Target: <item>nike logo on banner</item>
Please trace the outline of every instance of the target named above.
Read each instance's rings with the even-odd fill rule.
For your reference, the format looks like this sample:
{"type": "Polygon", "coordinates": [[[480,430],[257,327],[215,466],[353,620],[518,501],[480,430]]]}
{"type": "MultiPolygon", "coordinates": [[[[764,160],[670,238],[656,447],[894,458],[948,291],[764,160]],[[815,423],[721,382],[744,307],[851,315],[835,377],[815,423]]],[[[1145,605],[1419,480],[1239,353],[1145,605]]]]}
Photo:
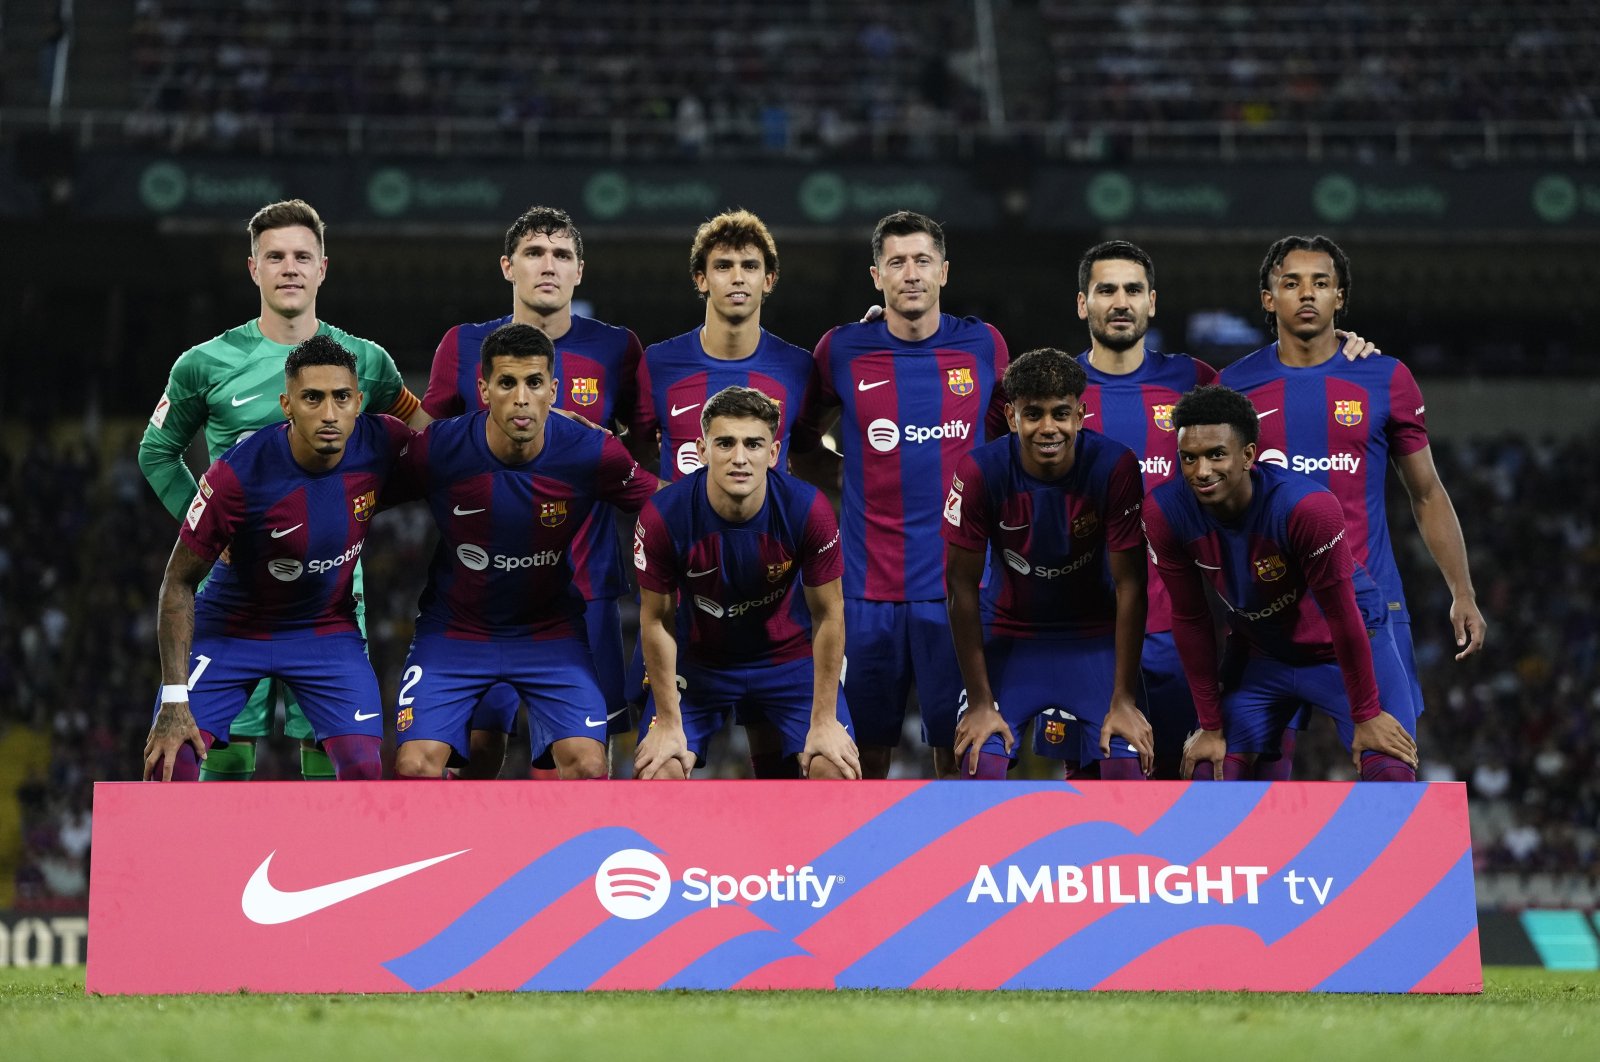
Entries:
{"type": "Polygon", "coordinates": [[[882,380],[871,383],[864,381],[858,381],[858,392],[864,392],[883,385],[891,382],[887,380],[882,380]]]}
{"type": "Polygon", "coordinates": [[[231,399],[231,406],[237,407],[252,401],[257,398],[262,397],[262,393],[258,393],[253,395],[243,397],[235,396],[231,399]]]}
{"type": "Polygon", "coordinates": [[[701,403],[696,403],[680,407],[674,404],[671,409],[671,416],[675,417],[700,407],[701,403]]]}
{"type": "Polygon", "coordinates": [[[363,722],[377,717],[380,712],[375,712],[363,713],[359,711],[354,714],[354,719],[359,722],[363,722]]]}
{"type": "Polygon", "coordinates": [[[717,571],[718,567],[712,567],[714,568],[697,572],[692,570],[687,572],[687,576],[690,578],[695,578],[705,576],[713,573],[717,571]]]}
{"type": "Polygon", "coordinates": [[[303,523],[286,529],[279,530],[275,529],[271,531],[271,538],[277,539],[289,534],[303,526],[303,523]]]}
{"type": "Polygon", "coordinates": [[[296,920],[452,858],[471,849],[459,851],[302,890],[284,891],[273,886],[268,879],[269,866],[276,852],[269,853],[245,885],[241,898],[241,908],[247,918],[260,925],[276,925],[296,920]]]}
{"type": "Polygon", "coordinates": [[[460,516],[472,515],[486,511],[484,508],[464,509],[457,506],[452,509],[453,515],[460,516]]]}
{"type": "Polygon", "coordinates": [[[1014,526],[1008,525],[1002,521],[999,526],[1002,530],[1013,531],[1024,529],[1030,526],[1026,523],[1014,526]]]}
{"type": "Polygon", "coordinates": [[[1195,563],[1200,568],[1213,571],[1220,571],[1222,570],[1220,566],[1212,566],[1196,560],[1195,563]]]}
{"type": "Polygon", "coordinates": [[[1273,409],[1258,413],[1258,420],[1264,419],[1280,410],[1276,407],[1273,409]]]}

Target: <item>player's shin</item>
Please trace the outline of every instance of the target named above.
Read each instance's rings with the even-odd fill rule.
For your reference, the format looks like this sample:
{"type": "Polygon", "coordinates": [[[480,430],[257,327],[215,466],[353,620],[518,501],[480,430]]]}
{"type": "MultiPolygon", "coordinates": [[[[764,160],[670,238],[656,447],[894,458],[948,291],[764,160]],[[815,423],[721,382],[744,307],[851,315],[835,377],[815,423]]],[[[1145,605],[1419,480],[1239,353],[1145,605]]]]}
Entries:
{"type": "Polygon", "coordinates": [[[1288,781],[1292,779],[1293,764],[1298,732],[1292,726],[1284,729],[1280,741],[1280,757],[1274,760],[1257,760],[1254,778],[1259,781],[1288,781]]]}
{"type": "Polygon", "coordinates": [[[1002,754],[982,752],[978,756],[976,771],[970,774],[965,770],[959,770],[955,777],[964,780],[1004,780],[1011,763],[1010,758],[1002,754]]]}
{"type": "MultiPolygon", "coordinates": [[[[1236,781],[1251,778],[1254,768],[1252,762],[1247,756],[1239,754],[1228,754],[1223,763],[1223,781],[1236,781]]],[[[1209,760],[1196,763],[1193,773],[1193,781],[1214,781],[1213,765],[1209,760]]]]}
{"type": "Polygon", "coordinates": [[[1139,759],[1135,757],[1111,757],[1099,761],[1099,779],[1111,781],[1124,781],[1145,780],[1146,777],[1141,767],[1139,759]]]}
{"type": "Polygon", "coordinates": [[[1412,767],[1400,760],[1382,753],[1367,753],[1362,756],[1361,767],[1361,781],[1369,781],[1416,782],[1416,772],[1412,767]]]}
{"type": "Polygon", "coordinates": [[[336,763],[327,752],[308,741],[302,744],[300,755],[302,779],[309,781],[333,780],[338,777],[336,763]]]}
{"type": "Polygon", "coordinates": [[[338,780],[379,780],[382,776],[381,753],[382,738],[370,735],[342,735],[325,739],[323,743],[338,780]]]}
{"type": "Polygon", "coordinates": [[[235,739],[230,744],[211,748],[199,772],[199,780],[204,781],[247,781],[253,778],[256,766],[255,748],[252,742],[235,739]]]}

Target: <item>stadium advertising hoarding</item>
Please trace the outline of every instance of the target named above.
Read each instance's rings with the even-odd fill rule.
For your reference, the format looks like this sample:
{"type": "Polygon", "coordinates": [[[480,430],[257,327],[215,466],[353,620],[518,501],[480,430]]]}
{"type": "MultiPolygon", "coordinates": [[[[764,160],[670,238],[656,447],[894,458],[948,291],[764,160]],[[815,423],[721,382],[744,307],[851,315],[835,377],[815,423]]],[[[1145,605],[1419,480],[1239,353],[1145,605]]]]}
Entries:
{"type": "Polygon", "coordinates": [[[697,782],[692,784],[360,783],[198,787],[105,782],[96,786],[87,989],[101,993],[800,988],[1104,989],[1479,992],[1482,981],[1464,786],[1457,784],[855,783],[697,782]],[[197,931],[229,947],[194,948],[197,931]]]}
{"type": "MultiPolygon", "coordinates": [[[[173,218],[239,221],[267,202],[290,196],[306,198],[339,223],[499,224],[534,201],[564,204],[585,227],[613,225],[637,229],[691,228],[721,210],[743,205],[774,225],[792,229],[864,228],[894,209],[915,209],[967,230],[995,230],[1005,218],[1025,220],[1030,228],[1080,231],[1115,226],[1192,231],[1218,227],[1240,230],[1316,229],[1509,233],[1600,230],[1600,175],[1579,168],[1512,166],[1463,171],[1409,166],[1280,165],[1270,169],[1239,165],[1018,166],[1007,170],[940,165],[669,164],[593,164],[514,161],[266,159],[247,157],[86,152],[76,159],[71,209],[85,217],[107,219],[173,218]]],[[[41,201],[9,160],[0,160],[0,214],[37,213],[41,201]]]]}

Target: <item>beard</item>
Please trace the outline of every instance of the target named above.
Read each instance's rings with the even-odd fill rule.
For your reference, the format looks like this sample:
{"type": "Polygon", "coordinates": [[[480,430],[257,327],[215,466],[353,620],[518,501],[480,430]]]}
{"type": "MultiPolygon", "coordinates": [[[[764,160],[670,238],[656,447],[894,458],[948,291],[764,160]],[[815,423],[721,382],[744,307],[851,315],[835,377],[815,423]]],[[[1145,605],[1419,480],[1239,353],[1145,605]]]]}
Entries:
{"type": "Polygon", "coordinates": [[[1142,343],[1148,330],[1148,323],[1127,333],[1111,333],[1104,328],[1091,325],[1090,329],[1091,335],[1096,342],[1112,350],[1122,352],[1142,343]]]}

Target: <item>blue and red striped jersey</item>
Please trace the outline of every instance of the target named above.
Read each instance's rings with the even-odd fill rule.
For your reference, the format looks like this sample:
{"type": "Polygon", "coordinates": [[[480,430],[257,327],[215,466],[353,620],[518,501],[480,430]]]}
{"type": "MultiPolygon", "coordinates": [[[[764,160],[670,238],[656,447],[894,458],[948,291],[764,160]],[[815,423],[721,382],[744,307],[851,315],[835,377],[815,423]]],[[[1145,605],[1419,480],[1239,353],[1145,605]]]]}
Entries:
{"type": "Polygon", "coordinates": [[[486,411],[431,423],[401,459],[384,504],[425,497],[441,533],[419,606],[417,631],[477,640],[582,636],[583,597],[574,584],[570,547],[595,506],[604,503],[635,513],[656,489],[657,479],[638,466],[618,439],[554,414],[546,418],[543,449],[531,462],[508,466],[491,452],[486,438],[486,411]]]}
{"type": "Polygon", "coordinates": [[[1384,483],[1391,458],[1415,453],[1429,445],[1422,394],[1409,370],[1397,359],[1376,355],[1351,362],[1339,353],[1317,367],[1290,367],[1279,361],[1277,344],[1271,344],[1224,369],[1220,382],[1249,396],[1261,418],[1257,460],[1307,474],[1331,490],[1342,506],[1354,558],[1366,567],[1381,588],[1391,614],[1405,623],[1409,618],[1389,535],[1384,483]]]}
{"type": "Polygon", "coordinates": [[[756,388],[779,403],[781,410],[778,438],[781,458],[785,463],[793,445],[803,452],[816,445],[815,416],[809,410],[816,397],[816,373],[810,353],[763,330],[755,352],[743,359],[729,360],[716,358],[705,352],[698,328],[646,348],[639,369],[637,410],[629,431],[646,440],[660,431],[660,476],[674,482],[701,467],[696,444],[702,434],[700,416],[706,400],[729,385],[756,388]]]}
{"type": "Polygon", "coordinates": [[[746,523],[731,523],[714,512],[707,494],[705,469],[700,469],[662,490],[641,511],[634,542],[635,567],[641,587],[661,594],[677,594],[676,633],[681,658],[712,667],[758,667],[783,663],[811,656],[811,619],[800,584],[815,587],[837,580],[843,573],[837,521],[825,496],[814,487],[771,469],[767,474],[767,496],[761,510],[746,523]]]}
{"type": "MultiPolygon", "coordinates": [[[[1083,398],[1086,428],[1103,434],[1132,449],[1138,457],[1145,494],[1178,475],[1176,437],[1170,414],[1179,397],[1194,387],[1217,382],[1218,373],[1208,364],[1183,354],[1168,354],[1146,349],[1140,366],[1131,373],[1116,375],[1103,372],[1092,364],[1088,350],[1077,357],[1089,380],[1083,398]]],[[[1171,630],[1171,602],[1164,585],[1151,566],[1148,581],[1147,633],[1159,633],[1171,630]]]]}
{"type": "Polygon", "coordinates": [[[999,331],[979,320],[942,315],[938,331],[922,342],[895,339],[884,321],[838,326],[823,336],[815,351],[824,404],[841,406],[840,434],[845,468],[841,527],[845,552],[845,597],[886,601],[938,600],[945,597],[943,549],[938,529],[942,505],[960,459],[986,440],[1005,434],[1004,397],[999,383],[1010,356],[999,331]]]}
{"type": "Polygon", "coordinates": [[[262,639],[357,631],[352,576],[380,496],[402,451],[415,436],[402,422],[384,415],[361,415],[357,419],[339,463],[327,472],[309,473],[291,455],[287,423],[257,431],[219,456],[201,478],[180,530],[180,541],[202,558],[215,561],[227,549],[230,561],[217,563],[195,599],[196,633],[262,639]]]}
{"type": "MultiPolygon", "coordinates": [[[[557,408],[574,412],[599,425],[626,424],[633,418],[641,346],[633,331],[574,314],[568,332],[553,343],[556,351],[552,372],[558,381],[557,408]]],[[[441,419],[484,409],[478,386],[482,341],[496,329],[513,321],[512,314],[486,322],[461,324],[450,329],[437,346],[422,407],[430,416],[441,419]]],[[[629,592],[628,564],[618,540],[615,515],[609,505],[596,507],[571,547],[575,585],[586,600],[615,598],[629,592]]]]}
{"type": "Polygon", "coordinates": [[[1116,611],[1115,587],[1109,572],[1108,551],[1143,549],[1140,511],[1143,494],[1136,455],[1128,447],[1095,432],[1082,431],[1076,436],[1073,466],[1064,477],[1051,481],[1037,479],[1023,470],[1015,434],[984,445],[960,460],[945,504],[942,531],[945,541],[975,552],[989,551],[988,577],[981,592],[990,631],[1016,638],[1087,637],[1113,633],[1116,611]]]}

